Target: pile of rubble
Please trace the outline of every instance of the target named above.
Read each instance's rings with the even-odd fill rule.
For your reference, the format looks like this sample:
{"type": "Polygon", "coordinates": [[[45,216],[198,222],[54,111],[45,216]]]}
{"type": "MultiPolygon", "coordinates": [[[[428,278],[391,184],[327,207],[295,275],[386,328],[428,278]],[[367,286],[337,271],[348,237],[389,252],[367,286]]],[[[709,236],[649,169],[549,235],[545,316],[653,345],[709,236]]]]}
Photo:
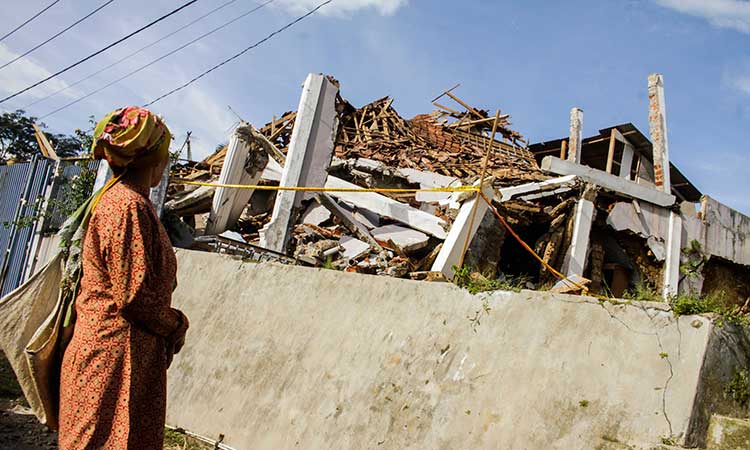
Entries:
{"type": "Polygon", "coordinates": [[[257,255],[272,255],[271,259],[356,272],[422,279],[450,277],[463,254],[467,235],[476,233],[466,253],[466,263],[494,278],[501,271],[530,273],[538,284],[552,281],[551,276],[515,242],[504,245],[506,231],[492,214],[480,215],[472,231],[465,220],[477,196],[472,192],[353,192],[349,189],[431,189],[464,186],[478,183],[484,157],[490,151],[485,189],[505,218],[552,267],[561,267],[564,246],[571,238],[573,201],[582,188],[576,181],[544,185],[551,177],[541,171],[521,135],[510,128],[509,115],[497,113],[497,139],[490,138],[496,116],[468,105],[449,91],[444,93],[457,103],[455,110],[434,101],[436,111],[406,120],[395,111],[392,98],[384,97],[358,109],[340,97],[336,80],[313,75],[307,80],[299,112],[288,112],[258,129],[243,122],[229,143],[201,162],[187,162],[173,166],[173,179],[195,182],[297,187],[323,187],[332,191],[322,192],[230,189],[172,183],[164,209],[175,226],[170,227],[180,246],[228,252],[255,259],[257,255]]]}

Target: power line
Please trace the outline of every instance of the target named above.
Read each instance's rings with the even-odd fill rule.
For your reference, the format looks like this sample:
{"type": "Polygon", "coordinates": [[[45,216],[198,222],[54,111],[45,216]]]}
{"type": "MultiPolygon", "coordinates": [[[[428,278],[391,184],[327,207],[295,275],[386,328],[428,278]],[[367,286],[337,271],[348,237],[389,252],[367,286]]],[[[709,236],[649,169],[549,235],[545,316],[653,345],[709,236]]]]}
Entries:
{"type": "Polygon", "coordinates": [[[11,95],[0,100],[0,104],[30,90],[31,89],[40,85],[85,62],[111,48],[163,20],[197,2],[199,0],[192,0],[168,13],[160,17],[148,24],[118,40],[99,50],[80,60],[53,74],[25,88],[11,95]]]}
{"type": "Polygon", "coordinates": [[[49,5],[37,13],[17,27],[6,34],[0,38],[0,42],[16,32],[17,31],[22,28],[33,20],[40,16],[50,8],[61,0],[55,0],[49,5]]]}
{"type": "Polygon", "coordinates": [[[96,94],[109,87],[135,74],[156,63],[204,38],[253,13],[261,9],[276,0],[267,0],[267,1],[231,20],[205,33],[161,56],[116,79],[97,89],[64,105],[39,118],[41,119],[45,118],[71,106],[91,96],[96,94]]]}
{"type": "Polygon", "coordinates": [[[34,101],[22,107],[21,109],[25,110],[56,95],[90,79],[95,76],[153,46],[181,31],[212,14],[237,1],[238,0],[230,0],[217,7],[205,14],[171,32],[143,47],[94,72],[85,77],[80,79],[73,83],[65,86],[50,94],[34,101]]]}
{"type": "Polygon", "coordinates": [[[323,7],[335,0],[327,0],[317,6],[309,12],[289,23],[283,27],[273,32],[264,38],[254,44],[207,70],[180,86],[160,96],[150,102],[143,105],[144,107],[149,106],[183,89],[208,74],[237,58],[249,51],[259,46],[269,40],[276,35],[282,32],[315,13],[323,7]]]}
{"type": "Polygon", "coordinates": [[[53,40],[74,27],[88,18],[114,1],[115,0],[109,0],[85,16],[81,18],[72,24],[51,37],[22,54],[0,66],[0,70],[4,68],[18,60],[24,57],[53,40]]]}

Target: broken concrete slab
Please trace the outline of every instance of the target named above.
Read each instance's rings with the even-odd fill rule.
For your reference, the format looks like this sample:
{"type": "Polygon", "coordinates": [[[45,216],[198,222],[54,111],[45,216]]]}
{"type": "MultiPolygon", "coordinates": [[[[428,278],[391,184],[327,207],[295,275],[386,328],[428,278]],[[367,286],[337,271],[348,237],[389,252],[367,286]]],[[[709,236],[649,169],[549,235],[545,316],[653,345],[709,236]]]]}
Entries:
{"type": "Polygon", "coordinates": [[[321,193],[315,198],[319,203],[326,208],[343,223],[343,225],[358,237],[368,243],[374,248],[378,250],[383,250],[377,242],[372,236],[367,228],[365,227],[355,219],[351,212],[340,205],[329,195],[325,193],[321,193]]]}
{"type": "Polygon", "coordinates": [[[372,230],[372,235],[377,241],[386,243],[390,240],[405,252],[410,253],[426,247],[429,241],[429,236],[421,232],[408,228],[396,225],[386,225],[372,230]]]}
{"type": "MultiPolygon", "coordinates": [[[[370,192],[330,192],[330,195],[351,204],[403,223],[414,229],[427,233],[441,239],[445,239],[447,233],[443,227],[445,221],[435,216],[379,194],[370,192]]],[[[343,189],[362,189],[356,185],[335,177],[329,176],[326,182],[326,188],[343,189]]]]}
{"type": "MultiPolygon", "coordinates": [[[[322,74],[309,74],[305,82],[280,182],[280,186],[299,187],[311,187],[322,186],[325,182],[333,151],[335,133],[338,125],[335,107],[338,87],[322,74]]],[[[285,252],[290,236],[290,231],[298,215],[298,210],[303,200],[311,198],[315,194],[301,191],[278,191],[271,220],[260,232],[261,246],[279,252],[285,252]]]]}
{"type": "Polygon", "coordinates": [[[586,267],[588,257],[589,237],[596,210],[593,202],[583,198],[578,201],[576,205],[573,234],[570,245],[566,253],[562,269],[562,273],[569,277],[583,274],[586,267]]]}
{"type": "Polygon", "coordinates": [[[528,183],[516,186],[498,189],[495,194],[494,199],[498,202],[504,202],[523,195],[536,193],[542,191],[548,191],[559,192],[559,189],[567,188],[568,190],[577,184],[578,177],[575,175],[569,175],[547,180],[540,182],[528,183]]]}
{"type": "Polygon", "coordinates": [[[357,259],[369,252],[371,248],[370,244],[349,236],[342,236],[338,242],[343,249],[342,255],[345,259],[350,260],[357,259]]]}
{"type": "Polygon", "coordinates": [[[212,186],[201,186],[184,196],[171,200],[164,205],[166,209],[173,212],[179,216],[183,216],[206,213],[210,212],[212,203],[216,188],[212,186]]]}
{"type": "MultiPolygon", "coordinates": [[[[437,257],[432,266],[431,271],[436,272],[441,272],[445,275],[447,279],[452,279],[455,273],[455,268],[459,263],[467,238],[470,244],[484,217],[488,210],[488,205],[482,198],[475,194],[473,198],[463,203],[440,252],[437,257]],[[472,217],[475,213],[475,218],[472,222],[472,217]]],[[[482,192],[489,198],[494,197],[494,190],[490,184],[483,187],[482,192]]]]}
{"type": "MultiPolygon", "coordinates": [[[[251,132],[252,126],[246,123],[242,123],[232,132],[227,152],[218,181],[219,184],[229,184],[256,185],[261,178],[261,174],[269,159],[268,155],[261,146],[253,144],[251,132]]],[[[253,189],[239,189],[218,187],[214,195],[211,211],[206,228],[206,234],[219,234],[235,225],[245,208],[253,193],[253,189]]]]}
{"type": "Polygon", "coordinates": [[[302,216],[301,222],[305,224],[310,224],[318,226],[331,218],[331,212],[324,206],[317,203],[311,203],[308,207],[304,214],[302,216]]]}
{"type": "Polygon", "coordinates": [[[263,180],[280,182],[282,176],[283,170],[283,166],[276,161],[272,158],[269,158],[268,162],[262,173],[262,178],[263,180]]]}
{"type": "Polygon", "coordinates": [[[587,181],[598,185],[606,189],[660,206],[670,206],[674,204],[676,200],[674,195],[664,193],[658,190],[597,169],[584,166],[550,156],[546,156],[542,161],[542,169],[554,173],[561,175],[576,175],[587,181]]]}

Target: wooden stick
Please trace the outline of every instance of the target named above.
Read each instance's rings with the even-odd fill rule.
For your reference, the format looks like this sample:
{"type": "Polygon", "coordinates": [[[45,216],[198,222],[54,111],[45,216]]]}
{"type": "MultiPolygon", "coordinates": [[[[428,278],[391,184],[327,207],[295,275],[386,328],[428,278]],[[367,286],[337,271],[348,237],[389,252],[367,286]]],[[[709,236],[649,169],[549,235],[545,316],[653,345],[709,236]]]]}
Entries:
{"type": "Polygon", "coordinates": [[[616,141],[616,130],[614,127],[611,131],[606,167],[606,173],[612,173],[612,169],[614,158],[615,147],[616,141]]]}
{"type": "MultiPolygon", "coordinates": [[[[500,110],[498,109],[496,113],[492,131],[491,139],[488,142],[484,160],[480,177],[480,191],[484,186],[484,181],[488,164],[494,145],[492,145],[495,140],[495,136],[500,116],[500,110]]],[[[463,267],[465,256],[469,246],[471,234],[474,224],[480,199],[479,193],[477,194],[475,200],[472,211],[472,214],[469,223],[469,227],[459,261],[458,267],[459,269],[463,267]]]]}
{"type": "Polygon", "coordinates": [[[567,157],[567,144],[568,144],[567,140],[563,140],[561,145],[560,154],[560,159],[565,160],[567,157]]]}
{"type": "MultiPolygon", "coordinates": [[[[475,109],[464,102],[456,96],[450,92],[446,92],[446,96],[447,95],[455,101],[465,108],[470,112],[474,114],[479,118],[483,118],[485,117],[481,114],[475,109]]],[[[499,115],[499,110],[497,115],[498,117],[499,115]]]]}
{"type": "Polygon", "coordinates": [[[450,92],[461,86],[461,83],[459,83],[457,84],[451,88],[445,91],[441,94],[432,100],[431,103],[433,103],[440,99],[440,98],[444,96],[450,92]]]}

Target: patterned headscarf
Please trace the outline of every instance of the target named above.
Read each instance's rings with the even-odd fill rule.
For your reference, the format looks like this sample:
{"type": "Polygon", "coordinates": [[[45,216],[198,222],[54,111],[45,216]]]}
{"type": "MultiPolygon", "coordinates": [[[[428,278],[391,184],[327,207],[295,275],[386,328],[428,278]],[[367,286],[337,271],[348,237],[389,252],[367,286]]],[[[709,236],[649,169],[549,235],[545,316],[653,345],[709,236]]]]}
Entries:
{"type": "Polygon", "coordinates": [[[110,166],[115,169],[124,169],[128,167],[154,164],[167,156],[171,138],[171,133],[162,120],[149,110],[140,107],[128,106],[111,112],[98,122],[95,128],[91,150],[95,159],[106,159],[110,166]]]}

